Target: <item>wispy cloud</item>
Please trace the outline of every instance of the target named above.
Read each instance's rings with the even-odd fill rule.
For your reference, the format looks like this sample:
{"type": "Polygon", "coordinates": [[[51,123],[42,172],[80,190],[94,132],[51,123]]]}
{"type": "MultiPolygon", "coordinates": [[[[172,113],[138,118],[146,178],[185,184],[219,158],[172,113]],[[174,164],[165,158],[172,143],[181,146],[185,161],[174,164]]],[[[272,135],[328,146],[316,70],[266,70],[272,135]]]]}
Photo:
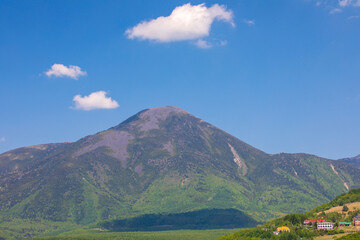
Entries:
{"type": "Polygon", "coordinates": [[[255,21],[253,20],[243,20],[248,26],[252,26],[255,25],[255,21]]]}
{"type": "Polygon", "coordinates": [[[342,10],[338,8],[336,8],[332,9],[329,13],[329,14],[333,14],[342,12],[342,10]]]}
{"type": "Polygon", "coordinates": [[[212,46],[212,44],[211,44],[206,41],[202,39],[200,39],[196,41],[195,45],[199,47],[199,48],[208,49],[206,48],[211,48],[212,46]]]}
{"type": "Polygon", "coordinates": [[[356,7],[360,7],[360,0],[304,0],[310,2],[308,1],[315,2],[316,7],[321,7],[329,11],[329,14],[339,13],[343,11],[345,7],[346,8],[352,9],[355,11],[357,11],[356,7]]]}
{"type": "Polygon", "coordinates": [[[6,138],[5,137],[1,137],[0,140],[0,142],[5,142],[6,140],[6,138]]]}
{"type": "Polygon", "coordinates": [[[195,40],[199,39],[196,43],[197,46],[202,47],[207,46],[202,38],[209,36],[212,23],[216,20],[223,21],[229,23],[233,26],[235,26],[233,19],[233,14],[231,10],[227,10],[224,5],[215,4],[208,8],[204,4],[196,5],[186,4],[181,6],[176,7],[169,16],[162,16],[148,21],[144,21],[132,28],[129,28],[126,32],[127,37],[130,39],[150,40],[158,42],[169,42],[189,40],[195,40]]]}
{"type": "Polygon", "coordinates": [[[339,3],[340,6],[343,7],[347,6],[348,5],[350,1],[348,0],[340,0],[339,3]]]}
{"type": "Polygon", "coordinates": [[[358,16],[351,16],[347,18],[349,19],[359,19],[360,17],[360,15],[356,15],[358,16]]]}
{"type": "Polygon", "coordinates": [[[227,45],[227,41],[225,40],[223,40],[219,42],[219,45],[222,46],[226,46],[227,45]]]}
{"type": "Polygon", "coordinates": [[[49,77],[53,76],[58,77],[67,77],[72,78],[76,80],[81,76],[83,76],[87,75],[86,71],[82,71],[80,67],[73,65],[69,65],[68,67],[62,64],[55,64],[51,66],[51,67],[45,74],[49,77]]]}
{"type": "Polygon", "coordinates": [[[114,109],[119,107],[119,105],[116,101],[111,99],[110,97],[106,97],[107,92],[103,91],[96,91],[98,92],[94,92],[87,96],[82,97],[81,95],[77,95],[73,97],[74,106],[71,108],[88,111],[96,109],[114,109]]]}
{"type": "Polygon", "coordinates": [[[360,0],[339,0],[339,6],[344,7],[351,6],[360,7],[360,0]]]}

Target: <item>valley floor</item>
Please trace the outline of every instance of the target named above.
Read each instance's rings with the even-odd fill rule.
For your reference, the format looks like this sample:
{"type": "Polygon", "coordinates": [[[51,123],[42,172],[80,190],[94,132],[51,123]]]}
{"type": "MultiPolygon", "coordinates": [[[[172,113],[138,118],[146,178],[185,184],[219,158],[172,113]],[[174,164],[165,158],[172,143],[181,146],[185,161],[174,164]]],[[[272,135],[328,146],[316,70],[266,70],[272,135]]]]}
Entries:
{"type": "Polygon", "coordinates": [[[185,230],[163,231],[139,232],[105,232],[101,230],[93,229],[83,229],[81,230],[76,230],[70,233],[62,234],[57,236],[51,237],[45,237],[33,238],[33,240],[98,240],[108,240],[112,239],[131,240],[170,240],[168,239],[175,240],[213,240],[223,235],[233,233],[241,229],[226,229],[204,230],[185,230]]]}

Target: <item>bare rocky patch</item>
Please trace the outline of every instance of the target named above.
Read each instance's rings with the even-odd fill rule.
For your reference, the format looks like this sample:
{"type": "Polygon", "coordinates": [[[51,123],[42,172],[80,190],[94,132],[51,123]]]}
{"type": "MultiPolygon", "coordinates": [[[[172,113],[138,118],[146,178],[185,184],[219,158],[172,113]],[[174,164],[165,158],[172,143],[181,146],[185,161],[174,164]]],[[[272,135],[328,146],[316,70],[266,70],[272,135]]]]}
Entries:
{"type": "Polygon", "coordinates": [[[129,143],[134,137],[129,133],[125,131],[116,131],[113,130],[102,133],[102,138],[101,140],[94,143],[86,146],[79,150],[75,155],[77,157],[88,152],[90,152],[100,147],[104,147],[104,146],[109,148],[113,151],[109,155],[121,160],[124,168],[126,167],[127,161],[126,161],[129,156],[128,152],[127,151],[127,147],[129,143]]]}
{"type": "Polygon", "coordinates": [[[170,154],[174,154],[174,147],[171,142],[171,141],[168,142],[163,145],[164,150],[167,150],[170,154]]]}
{"type": "Polygon", "coordinates": [[[242,174],[245,175],[246,175],[247,171],[247,167],[245,163],[238,154],[234,148],[229,142],[228,145],[229,146],[232,153],[234,157],[234,161],[242,171],[242,174]]]}
{"type": "Polygon", "coordinates": [[[142,169],[143,171],[143,169],[142,165],[137,165],[134,169],[135,172],[140,176],[144,175],[143,174],[142,169]]]}
{"type": "Polygon", "coordinates": [[[330,165],[330,166],[336,175],[338,175],[343,182],[345,187],[347,188],[348,191],[349,189],[349,187],[347,183],[341,178],[339,174],[336,170],[334,166],[331,164],[330,165]]]}
{"type": "Polygon", "coordinates": [[[144,121],[139,125],[141,131],[148,131],[154,129],[159,129],[159,125],[161,121],[163,121],[167,119],[171,113],[178,114],[187,114],[187,112],[177,107],[160,107],[156,108],[153,108],[144,112],[140,114],[140,119],[144,121]]]}

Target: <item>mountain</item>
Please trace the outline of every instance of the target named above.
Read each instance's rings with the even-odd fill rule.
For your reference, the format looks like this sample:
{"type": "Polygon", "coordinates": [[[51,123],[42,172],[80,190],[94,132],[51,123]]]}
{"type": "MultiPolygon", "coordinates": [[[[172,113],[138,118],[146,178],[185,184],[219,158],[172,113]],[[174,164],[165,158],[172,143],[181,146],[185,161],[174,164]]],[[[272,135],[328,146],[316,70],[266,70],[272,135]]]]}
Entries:
{"type": "Polygon", "coordinates": [[[360,155],[358,155],[354,157],[340,159],[339,161],[342,161],[353,165],[357,167],[360,167],[360,155]]]}
{"type": "Polygon", "coordinates": [[[233,136],[177,107],[160,107],[141,111],[120,124],[107,130],[83,138],[72,143],[47,144],[16,149],[0,155],[0,218],[43,219],[50,221],[65,221],[80,224],[88,224],[109,219],[121,219],[134,217],[146,214],[164,214],[189,212],[205,209],[237,209],[257,221],[263,221],[292,212],[302,212],[326,202],[351,188],[360,186],[360,170],[345,162],[330,160],[307,154],[268,154],[241,141],[233,136]]]}

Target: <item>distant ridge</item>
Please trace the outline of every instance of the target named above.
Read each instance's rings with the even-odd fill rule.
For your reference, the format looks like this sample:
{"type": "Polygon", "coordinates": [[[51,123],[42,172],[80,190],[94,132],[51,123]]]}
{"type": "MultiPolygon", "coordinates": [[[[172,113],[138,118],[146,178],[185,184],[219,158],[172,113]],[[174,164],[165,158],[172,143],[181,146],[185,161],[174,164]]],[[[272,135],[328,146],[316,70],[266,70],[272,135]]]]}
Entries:
{"type": "Polygon", "coordinates": [[[344,158],[339,160],[340,161],[346,162],[355,166],[360,167],[360,155],[356,155],[358,156],[348,158],[344,158]]]}

